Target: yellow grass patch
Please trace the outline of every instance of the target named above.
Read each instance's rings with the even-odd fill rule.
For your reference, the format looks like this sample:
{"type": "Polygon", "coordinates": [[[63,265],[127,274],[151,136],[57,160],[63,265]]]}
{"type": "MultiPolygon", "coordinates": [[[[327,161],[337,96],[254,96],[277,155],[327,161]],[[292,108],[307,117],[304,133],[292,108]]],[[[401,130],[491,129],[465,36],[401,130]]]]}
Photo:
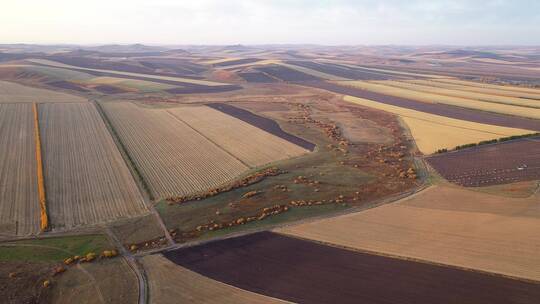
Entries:
{"type": "Polygon", "coordinates": [[[81,67],[69,65],[53,61],[42,59],[29,59],[28,61],[45,65],[63,68],[67,68],[92,71],[102,72],[128,76],[143,77],[148,78],[165,80],[174,81],[181,83],[187,83],[203,85],[210,86],[216,86],[227,85],[224,83],[215,82],[211,81],[194,79],[178,77],[164,76],[145,74],[127,72],[111,70],[95,69],[81,67]]]}
{"type": "Polygon", "coordinates": [[[496,196],[448,186],[436,186],[395,203],[356,213],[280,229],[278,232],[352,248],[457,266],[535,280],[540,280],[540,233],[540,210],[538,206],[538,197],[520,199],[496,196]]]}
{"type": "Polygon", "coordinates": [[[150,299],[151,303],[161,303],[165,304],[182,303],[235,304],[259,304],[287,303],[287,302],[276,299],[241,289],[209,278],[175,264],[164,257],[160,255],[147,255],[142,260],[143,265],[148,276],[150,293],[150,299]]]}
{"type": "Polygon", "coordinates": [[[345,96],[343,100],[356,104],[389,112],[400,116],[408,126],[413,136],[420,151],[426,154],[430,154],[441,148],[453,148],[458,145],[476,142],[508,136],[525,134],[534,132],[534,131],[504,127],[490,125],[472,122],[440,116],[377,102],[361,98],[349,96],[345,96]]]}
{"type": "Polygon", "coordinates": [[[485,111],[518,116],[536,119],[540,119],[540,109],[527,108],[489,102],[485,102],[476,100],[437,94],[423,92],[400,88],[383,84],[380,82],[353,81],[336,82],[341,85],[356,87],[366,90],[388,95],[405,98],[428,103],[439,103],[467,108],[485,111]]]}

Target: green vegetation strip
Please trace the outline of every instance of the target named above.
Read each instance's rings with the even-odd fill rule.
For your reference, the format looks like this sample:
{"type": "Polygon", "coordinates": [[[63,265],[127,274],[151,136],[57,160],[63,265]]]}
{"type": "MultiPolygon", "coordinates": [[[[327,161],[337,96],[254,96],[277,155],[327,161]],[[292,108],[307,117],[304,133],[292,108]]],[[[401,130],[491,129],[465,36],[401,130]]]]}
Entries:
{"type": "Polygon", "coordinates": [[[98,254],[108,249],[111,249],[111,245],[106,237],[102,235],[83,235],[79,236],[60,237],[40,239],[16,241],[4,243],[0,243],[0,261],[15,261],[38,262],[60,262],[69,257],[77,255],[85,255],[91,251],[98,254]]]}
{"type": "Polygon", "coordinates": [[[477,143],[472,143],[456,146],[453,150],[449,150],[445,148],[443,149],[439,149],[434,153],[437,154],[444,153],[450,151],[454,151],[461,150],[467,148],[484,145],[504,142],[517,139],[532,137],[539,136],[540,134],[540,133],[529,133],[531,134],[517,135],[489,140],[481,141],[477,143]]]}

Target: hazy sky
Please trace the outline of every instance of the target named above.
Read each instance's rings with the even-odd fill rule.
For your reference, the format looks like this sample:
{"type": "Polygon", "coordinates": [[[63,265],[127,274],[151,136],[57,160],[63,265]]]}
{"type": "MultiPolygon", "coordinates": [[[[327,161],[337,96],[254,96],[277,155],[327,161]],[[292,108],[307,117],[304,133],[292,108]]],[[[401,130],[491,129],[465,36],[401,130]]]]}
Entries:
{"type": "Polygon", "coordinates": [[[11,0],[0,0],[0,43],[80,43],[84,44],[109,43],[188,44],[233,44],[300,43],[333,44],[505,44],[540,45],[540,0],[516,0],[512,1],[496,0],[388,0],[384,1],[368,0],[336,0],[332,1],[316,0],[193,0],[11,0]]]}

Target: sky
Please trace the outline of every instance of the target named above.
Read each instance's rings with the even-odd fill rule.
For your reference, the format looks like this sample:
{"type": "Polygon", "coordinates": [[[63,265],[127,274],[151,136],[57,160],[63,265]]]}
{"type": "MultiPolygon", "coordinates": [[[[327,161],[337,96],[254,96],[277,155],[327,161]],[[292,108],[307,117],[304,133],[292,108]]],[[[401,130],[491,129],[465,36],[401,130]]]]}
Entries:
{"type": "Polygon", "coordinates": [[[133,43],[179,45],[195,44],[206,45],[245,44],[312,44],[335,45],[437,45],[540,45],[540,0],[453,0],[336,0],[332,1],[318,0],[119,0],[0,0],[0,43],[26,43],[49,44],[62,43],[85,44],[133,43]]]}

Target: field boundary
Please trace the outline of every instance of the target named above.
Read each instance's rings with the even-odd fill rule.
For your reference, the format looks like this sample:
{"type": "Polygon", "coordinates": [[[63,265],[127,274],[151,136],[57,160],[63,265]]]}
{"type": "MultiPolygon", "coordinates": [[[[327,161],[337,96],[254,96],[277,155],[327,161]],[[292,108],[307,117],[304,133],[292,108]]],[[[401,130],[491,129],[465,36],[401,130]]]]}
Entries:
{"type": "Polygon", "coordinates": [[[38,108],[37,103],[33,102],[34,127],[35,149],[37,179],[38,187],[38,192],[40,208],[40,228],[43,233],[49,229],[49,219],[47,207],[46,196],[46,192],[44,182],[43,165],[41,147],[41,141],[39,125],[39,121],[38,108]]]}

